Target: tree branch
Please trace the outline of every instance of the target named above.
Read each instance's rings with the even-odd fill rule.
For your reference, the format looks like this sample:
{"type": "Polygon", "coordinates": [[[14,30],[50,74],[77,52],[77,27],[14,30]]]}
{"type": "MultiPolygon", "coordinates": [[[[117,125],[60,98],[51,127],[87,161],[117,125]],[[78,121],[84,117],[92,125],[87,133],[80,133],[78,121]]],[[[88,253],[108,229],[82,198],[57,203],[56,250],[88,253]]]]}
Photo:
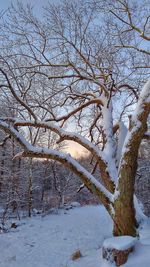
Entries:
{"type": "Polygon", "coordinates": [[[17,102],[21,104],[21,106],[25,107],[25,108],[32,116],[35,120],[37,119],[36,115],[34,113],[26,103],[20,98],[19,97],[15,92],[15,91],[12,85],[11,84],[9,79],[6,73],[0,68],[0,71],[4,76],[8,84],[8,86],[12,94],[16,100],[17,102]]]}
{"type": "Polygon", "coordinates": [[[23,149],[24,151],[20,153],[19,153],[14,157],[24,157],[39,158],[43,158],[55,160],[61,163],[66,166],[77,175],[80,177],[83,182],[87,187],[87,188],[97,195],[108,211],[110,211],[110,205],[113,201],[113,196],[101,183],[96,180],[92,174],[91,174],[82,166],[74,159],[68,154],[63,153],[55,150],[45,148],[35,147],[27,142],[25,138],[15,129],[12,126],[1,120],[0,121],[0,128],[7,133],[13,136],[23,149]]]}

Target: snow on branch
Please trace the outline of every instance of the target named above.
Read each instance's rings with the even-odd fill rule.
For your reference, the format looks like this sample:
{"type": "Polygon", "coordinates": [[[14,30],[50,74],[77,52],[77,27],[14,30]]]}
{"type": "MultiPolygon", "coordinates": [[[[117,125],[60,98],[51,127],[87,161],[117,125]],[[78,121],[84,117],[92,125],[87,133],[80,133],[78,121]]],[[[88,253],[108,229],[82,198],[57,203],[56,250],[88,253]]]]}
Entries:
{"type": "Polygon", "coordinates": [[[150,79],[149,79],[142,89],[136,108],[131,118],[130,127],[128,133],[126,137],[122,154],[122,158],[123,156],[129,148],[133,142],[136,135],[138,134],[137,138],[141,140],[138,141],[141,141],[144,137],[147,130],[147,119],[149,115],[150,111],[150,79]]]}
{"type": "Polygon", "coordinates": [[[113,198],[112,194],[98,181],[96,180],[94,176],[90,173],[74,159],[68,154],[54,150],[45,148],[35,147],[30,144],[15,128],[5,122],[1,120],[0,121],[0,128],[7,133],[13,136],[23,149],[23,152],[17,154],[15,157],[21,157],[44,158],[50,159],[58,161],[66,166],[71,170],[77,175],[78,175],[87,187],[88,188],[98,196],[107,209],[109,209],[110,205],[108,205],[112,202],[113,198]]]}
{"type": "Polygon", "coordinates": [[[128,130],[127,128],[121,120],[119,123],[119,128],[118,143],[116,155],[117,165],[118,167],[119,165],[122,153],[122,150],[124,143],[128,130]]]}
{"type": "Polygon", "coordinates": [[[31,121],[14,120],[13,118],[14,124],[16,126],[27,126],[38,127],[42,128],[49,129],[59,135],[60,139],[59,142],[70,140],[75,142],[79,144],[85,148],[89,151],[90,151],[92,155],[96,158],[100,166],[101,170],[106,171],[109,173],[110,183],[115,183],[117,179],[117,170],[115,164],[115,159],[111,157],[111,153],[109,157],[108,154],[105,153],[105,151],[101,151],[97,146],[93,144],[87,139],[79,134],[70,132],[64,130],[60,127],[55,125],[55,124],[49,122],[35,121],[37,122],[31,121]]]}
{"type": "Polygon", "coordinates": [[[104,105],[101,107],[101,111],[103,116],[103,121],[102,119],[101,125],[103,133],[104,150],[103,151],[107,160],[108,165],[107,169],[110,174],[110,176],[112,180],[115,183],[117,180],[118,174],[116,165],[116,161],[115,156],[116,146],[114,138],[113,116],[113,114],[112,101],[103,95],[103,101],[104,105]]]}
{"type": "Polygon", "coordinates": [[[142,89],[136,108],[130,120],[130,124],[128,132],[125,139],[122,151],[120,163],[119,168],[119,176],[118,183],[116,187],[116,189],[115,198],[119,196],[119,192],[118,187],[122,188],[119,190],[124,190],[126,183],[126,188],[128,188],[129,192],[131,190],[132,192],[132,188],[131,188],[134,184],[134,177],[135,177],[134,173],[136,172],[137,166],[137,160],[139,147],[142,140],[147,130],[147,121],[150,111],[150,79],[149,79],[142,89]],[[132,177],[133,181],[132,186],[128,187],[128,177],[132,177]],[[128,168],[128,174],[125,179],[126,167],[126,166],[130,166],[130,168],[128,168]],[[124,179],[124,180],[122,184],[122,179],[124,179]]]}
{"type": "Polygon", "coordinates": [[[48,129],[56,133],[60,138],[59,142],[65,141],[66,140],[70,140],[78,143],[88,150],[99,160],[101,160],[107,163],[104,153],[101,151],[93,144],[87,139],[79,134],[63,130],[61,127],[55,125],[54,123],[42,121],[38,121],[38,119],[35,123],[35,121],[27,120],[22,120],[11,118],[5,118],[6,121],[11,121],[13,122],[15,126],[32,126],[32,127],[48,129]]]}

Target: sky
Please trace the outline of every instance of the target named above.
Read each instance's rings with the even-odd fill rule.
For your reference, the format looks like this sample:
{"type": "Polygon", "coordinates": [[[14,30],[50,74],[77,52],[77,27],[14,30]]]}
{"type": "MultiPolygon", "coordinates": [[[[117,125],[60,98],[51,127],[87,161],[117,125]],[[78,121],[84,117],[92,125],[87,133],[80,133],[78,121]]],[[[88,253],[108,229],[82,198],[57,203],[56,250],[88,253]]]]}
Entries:
{"type": "MultiPolygon", "coordinates": [[[[53,2],[55,3],[61,0],[19,0],[20,3],[21,1],[24,5],[28,3],[32,4],[35,8],[36,13],[40,15],[42,13],[41,11],[43,6],[46,6],[48,2],[53,3],[53,2]]],[[[87,150],[84,149],[79,145],[73,142],[68,142],[68,146],[66,148],[66,152],[71,154],[72,156],[79,157],[79,155],[85,156],[85,152],[87,155],[87,150]]],[[[17,3],[17,0],[0,0],[0,11],[4,11],[7,10],[10,6],[12,2],[14,4],[17,3]]]]}
{"type": "MultiPolygon", "coordinates": [[[[39,13],[41,12],[41,8],[42,8],[44,5],[45,7],[48,2],[52,3],[55,2],[55,3],[59,0],[21,0],[18,2],[22,2],[24,4],[29,3],[34,6],[37,12],[39,13]]],[[[15,3],[13,4],[17,3],[17,0],[0,0],[0,11],[3,10],[5,10],[10,7],[11,3],[15,3]]]]}

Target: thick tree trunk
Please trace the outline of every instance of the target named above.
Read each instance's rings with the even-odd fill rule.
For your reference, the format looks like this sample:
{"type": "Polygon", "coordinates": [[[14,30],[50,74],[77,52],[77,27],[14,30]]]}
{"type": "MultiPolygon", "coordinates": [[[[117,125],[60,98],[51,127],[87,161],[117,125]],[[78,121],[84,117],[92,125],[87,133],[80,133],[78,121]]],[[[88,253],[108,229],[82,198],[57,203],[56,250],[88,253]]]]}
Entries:
{"type": "Polygon", "coordinates": [[[147,120],[149,113],[150,109],[149,105],[144,104],[140,100],[136,112],[137,112],[136,116],[134,115],[132,119],[128,134],[125,141],[124,150],[120,164],[119,174],[119,178],[115,193],[115,197],[114,208],[115,212],[114,219],[115,224],[114,229],[114,235],[117,236],[124,235],[137,236],[137,227],[138,225],[135,216],[135,211],[133,202],[134,190],[135,179],[137,168],[137,164],[138,152],[140,144],[144,135],[147,130],[147,120]]]}
{"type": "Polygon", "coordinates": [[[118,190],[117,194],[118,194],[114,203],[114,208],[115,212],[114,219],[114,236],[128,235],[132,236],[136,236],[137,234],[137,230],[138,224],[136,220],[135,213],[133,198],[134,196],[134,186],[137,167],[137,164],[135,159],[135,162],[129,165],[129,162],[127,166],[126,163],[122,168],[120,174],[120,181],[121,181],[118,185],[118,190]]]}
{"type": "Polygon", "coordinates": [[[130,236],[137,236],[137,230],[138,224],[135,217],[135,210],[132,202],[127,204],[124,200],[120,198],[117,202],[116,204],[115,211],[114,223],[113,234],[115,236],[129,235],[130,236]]]}

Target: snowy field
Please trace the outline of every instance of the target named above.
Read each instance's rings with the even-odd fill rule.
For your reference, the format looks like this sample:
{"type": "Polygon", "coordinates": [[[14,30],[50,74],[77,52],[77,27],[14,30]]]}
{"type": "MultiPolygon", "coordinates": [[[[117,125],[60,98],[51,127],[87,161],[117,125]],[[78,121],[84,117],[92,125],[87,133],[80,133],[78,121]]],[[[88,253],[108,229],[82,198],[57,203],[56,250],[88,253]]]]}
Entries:
{"type": "MultiPolygon", "coordinates": [[[[61,213],[57,215],[49,215],[42,217],[39,215],[31,219],[22,220],[17,229],[11,230],[11,232],[0,234],[0,267],[78,267],[110,267],[114,266],[101,259],[101,247],[104,240],[112,235],[112,224],[111,220],[102,206],[88,206],[86,207],[82,207],[67,211],[61,211],[61,213]],[[83,256],[83,257],[75,261],[71,261],[71,255],[79,248],[83,256]]],[[[136,246],[136,251],[129,256],[129,261],[123,266],[128,267],[150,267],[150,225],[148,221],[146,221],[143,229],[141,232],[141,241],[136,246]]]]}

